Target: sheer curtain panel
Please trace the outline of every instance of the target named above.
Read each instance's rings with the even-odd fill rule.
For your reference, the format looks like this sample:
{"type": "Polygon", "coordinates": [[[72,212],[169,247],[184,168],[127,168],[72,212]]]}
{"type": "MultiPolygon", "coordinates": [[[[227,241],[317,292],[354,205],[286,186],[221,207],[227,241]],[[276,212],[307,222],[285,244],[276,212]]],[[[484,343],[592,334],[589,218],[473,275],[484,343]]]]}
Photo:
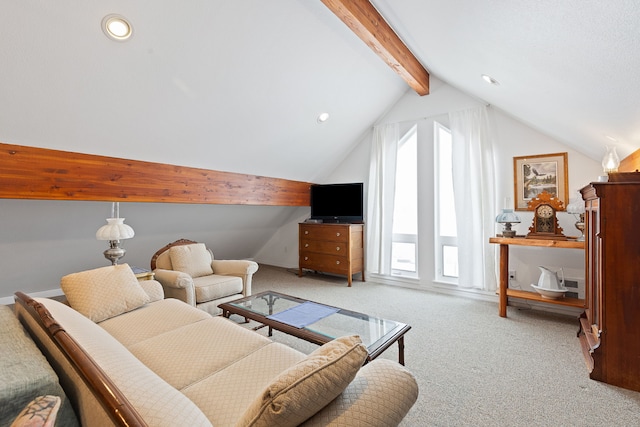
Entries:
{"type": "Polygon", "coordinates": [[[368,189],[367,229],[367,270],[372,273],[387,275],[391,274],[391,247],[396,168],[396,161],[399,137],[399,125],[395,123],[375,126],[373,131],[368,189]]]}
{"type": "Polygon", "coordinates": [[[495,226],[494,221],[496,205],[495,200],[495,182],[493,152],[493,144],[487,109],[483,106],[479,108],[449,113],[450,126],[453,148],[453,178],[455,207],[457,223],[459,271],[459,287],[478,288],[487,291],[496,291],[495,265],[495,254],[488,241],[493,234],[495,226]]]}

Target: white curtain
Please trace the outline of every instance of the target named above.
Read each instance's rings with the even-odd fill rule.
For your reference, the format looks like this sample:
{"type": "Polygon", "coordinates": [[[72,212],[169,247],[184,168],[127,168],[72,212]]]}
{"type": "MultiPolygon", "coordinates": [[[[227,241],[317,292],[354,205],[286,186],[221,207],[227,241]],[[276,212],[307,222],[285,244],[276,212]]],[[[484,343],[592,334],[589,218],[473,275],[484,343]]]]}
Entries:
{"type": "Polygon", "coordinates": [[[496,286],[494,250],[489,243],[489,239],[493,234],[495,227],[494,221],[496,205],[495,200],[495,182],[492,140],[487,109],[485,106],[479,108],[450,113],[449,116],[453,147],[453,178],[455,207],[457,222],[459,270],[459,286],[494,291],[496,286]]]}
{"type": "Polygon", "coordinates": [[[370,170],[368,186],[367,233],[367,254],[366,259],[368,272],[388,275],[391,271],[391,247],[393,216],[393,210],[395,187],[396,163],[399,135],[399,128],[398,123],[374,126],[371,150],[370,170]]]}

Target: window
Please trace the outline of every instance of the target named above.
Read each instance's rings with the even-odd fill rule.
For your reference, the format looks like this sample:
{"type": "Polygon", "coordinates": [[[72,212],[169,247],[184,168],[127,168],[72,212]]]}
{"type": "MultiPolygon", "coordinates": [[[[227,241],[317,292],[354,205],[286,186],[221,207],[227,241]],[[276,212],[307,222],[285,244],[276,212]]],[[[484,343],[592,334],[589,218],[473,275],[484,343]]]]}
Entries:
{"type": "Polygon", "coordinates": [[[399,141],[396,162],[396,174],[392,233],[391,264],[392,275],[416,277],[418,272],[417,267],[417,228],[418,224],[417,207],[418,196],[417,179],[417,126],[414,125],[399,141]]]}
{"type": "Polygon", "coordinates": [[[438,122],[434,122],[434,140],[435,154],[434,159],[436,208],[435,217],[436,221],[435,228],[436,280],[452,283],[457,283],[458,273],[458,253],[457,230],[453,186],[452,163],[452,139],[450,130],[438,122]]]}

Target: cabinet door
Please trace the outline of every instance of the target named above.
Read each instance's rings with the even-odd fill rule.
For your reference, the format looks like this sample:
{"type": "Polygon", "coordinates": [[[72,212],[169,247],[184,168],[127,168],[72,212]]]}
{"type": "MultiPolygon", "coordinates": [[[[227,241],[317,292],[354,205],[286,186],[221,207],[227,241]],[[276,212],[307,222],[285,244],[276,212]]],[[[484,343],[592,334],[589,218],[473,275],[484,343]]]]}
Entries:
{"type": "Polygon", "coordinates": [[[592,238],[593,250],[592,255],[594,259],[592,265],[593,269],[592,274],[593,279],[592,294],[592,326],[594,334],[599,337],[602,330],[602,319],[603,283],[604,283],[602,263],[603,262],[602,251],[603,244],[601,235],[600,218],[598,210],[598,200],[594,200],[593,203],[592,217],[593,215],[593,231],[592,238]]]}

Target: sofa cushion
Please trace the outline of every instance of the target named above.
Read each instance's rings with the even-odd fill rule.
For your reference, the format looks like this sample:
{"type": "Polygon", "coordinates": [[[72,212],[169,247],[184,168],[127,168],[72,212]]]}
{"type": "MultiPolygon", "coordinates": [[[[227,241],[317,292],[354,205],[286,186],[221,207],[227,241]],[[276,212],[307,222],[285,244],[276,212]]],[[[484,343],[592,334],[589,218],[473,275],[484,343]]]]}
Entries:
{"type": "Polygon", "coordinates": [[[271,342],[268,338],[240,326],[228,319],[221,317],[212,317],[205,320],[180,327],[129,346],[129,350],[142,362],[175,388],[180,389],[214,374],[271,342]]]}
{"type": "Polygon", "coordinates": [[[99,268],[67,275],[61,279],[61,287],[71,307],[95,322],[99,322],[109,318],[137,308],[149,302],[150,298],[140,285],[132,270],[127,264],[99,268]]]}
{"type": "Polygon", "coordinates": [[[69,307],[57,301],[44,298],[35,298],[38,302],[42,303],[57,321],[92,358],[125,396],[149,426],[172,427],[179,425],[198,426],[211,426],[211,424],[197,406],[181,393],[163,380],[134,356],[112,336],[100,327],[69,307]]]}
{"type": "Polygon", "coordinates": [[[148,304],[122,315],[111,318],[99,323],[99,325],[124,345],[128,347],[134,344],[148,339],[183,326],[211,318],[211,315],[201,310],[196,310],[191,306],[179,300],[169,298],[148,304]]]}
{"type": "Polygon", "coordinates": [[[320,347],[303,360],[285,371],[276,378],[251,405],[236,425],[245,427],[296,426],[308,419],[338,396],[354,378],[366,359],[368,353],[359,336],[346,336],[334,340],[320,347]]]}
{"type": "Polygon", "coordinates": [[[213,274],[206,276],[198,277],[193,279],[196,297],[196,303],[202,303],[222,298],[228,296],[242,293],[243,289],[243,283],[241,277],[218,275],[213,274]]]}
{"type": "Polygon", "coordinates": [[[234,426],[247,410],[255,399],[279,374],[305,358],[305,354],[280,343],[272,342],[243,357],[238,359],[224,369],[214,373],[207,377],[180,390],[201,409],[212,423],[217,426],[234,426]]]}
{"type": "Polygon", "coordinates": [[[174,270],[180,271],[188,274],[194,278],[214,274],[211,266],[212,256],[203,243],[194,244],[174,246],[169,249],[170,260],[174,270]]]}

